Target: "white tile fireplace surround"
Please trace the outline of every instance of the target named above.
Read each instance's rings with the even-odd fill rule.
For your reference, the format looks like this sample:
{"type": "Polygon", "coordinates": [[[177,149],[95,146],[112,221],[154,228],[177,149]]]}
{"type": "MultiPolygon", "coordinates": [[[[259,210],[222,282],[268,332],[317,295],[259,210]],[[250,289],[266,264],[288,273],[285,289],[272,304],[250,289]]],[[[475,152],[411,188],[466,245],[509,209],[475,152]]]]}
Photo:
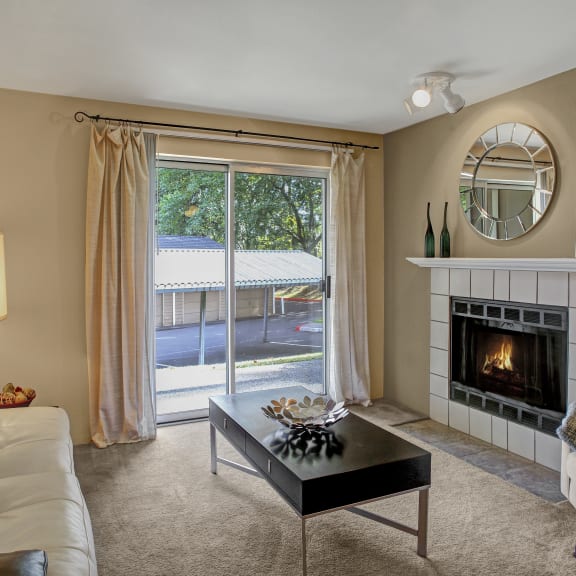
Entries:
{"type": "Polygon", "coordinates": [[[414,264],[431,269],[430,298],[430,417],[434,420],[553,469],[560,471],[561,444],[558,438],[523,425],[451,400],[450,395],[450,297],[476,298],[487,300],[567,307],[569,312],[568,331],[567,371],[568,377],[567,403],[576,400],[576,259],[516,259],[406,258],[414,264]]]}

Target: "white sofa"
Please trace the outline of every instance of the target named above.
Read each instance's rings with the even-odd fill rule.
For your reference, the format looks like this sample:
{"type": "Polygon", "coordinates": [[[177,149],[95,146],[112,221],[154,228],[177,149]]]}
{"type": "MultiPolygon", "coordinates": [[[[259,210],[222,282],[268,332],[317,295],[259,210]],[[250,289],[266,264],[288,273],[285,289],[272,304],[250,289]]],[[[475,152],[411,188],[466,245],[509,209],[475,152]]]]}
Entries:
{"type": "Polygon", "coordinates": [[[97,571],[92,529],[88,510],[74,470],[73,448],[69,430],[68,416],[63,409],[52,407],[26,407],[0,410],[0,554],[21,550],[40,549],[46,552],[48,564],[47,576],[97,576],[97,571]]]}
{"type": "Polygon", "coordinates": [[[576,452],[571,450],[568,444],[562,440],[561,476],[561,491],[571,504],[576,507],[576,452]]]}

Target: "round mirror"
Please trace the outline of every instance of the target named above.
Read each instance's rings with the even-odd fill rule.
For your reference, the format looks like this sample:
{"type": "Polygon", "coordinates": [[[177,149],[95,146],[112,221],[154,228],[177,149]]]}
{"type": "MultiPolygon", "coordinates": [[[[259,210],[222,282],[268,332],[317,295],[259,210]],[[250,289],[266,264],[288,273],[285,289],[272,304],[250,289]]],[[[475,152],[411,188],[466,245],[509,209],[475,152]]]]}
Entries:
{"type": "Polygon", "coordinates": [[[509,240],[527,233],[543,216],[550,204],[554,193],[555,181],[555,167],[551,147],[540,133],[532,127],[519,123],[508,123],[495,126],[480,136],[473,145],[466,156],[460,176],[460,200],[466,218],[476,231],[490,239],[509,240]]]}

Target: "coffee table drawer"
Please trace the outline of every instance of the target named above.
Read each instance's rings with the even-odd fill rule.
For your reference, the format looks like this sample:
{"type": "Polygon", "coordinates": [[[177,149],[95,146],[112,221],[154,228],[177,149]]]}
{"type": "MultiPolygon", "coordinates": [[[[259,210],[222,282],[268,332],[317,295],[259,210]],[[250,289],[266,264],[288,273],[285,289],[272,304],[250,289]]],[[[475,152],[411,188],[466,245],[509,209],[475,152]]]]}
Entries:
{"type": "Polygon", "coordinates": [[[252,462],[265,478],[267,478],[280,493],[284,495],[296,509],[300,511],[301,505],[301,496],[300,481],[285,467],[281,463],[277,457],[273,457],[258,443],[254,440],[251,436],[247,435],[245,441],[246,450],[245,451],[246,455],[252,462]]]}
{"type": "Polygon", "coordinates": [[[237,448],[243,452],[246,450],[245,439],[246,441],[246,435],[243,429],[231,419],[221,410],[211,403],[209,408],[210,420],[229,441],[237,448]]]}

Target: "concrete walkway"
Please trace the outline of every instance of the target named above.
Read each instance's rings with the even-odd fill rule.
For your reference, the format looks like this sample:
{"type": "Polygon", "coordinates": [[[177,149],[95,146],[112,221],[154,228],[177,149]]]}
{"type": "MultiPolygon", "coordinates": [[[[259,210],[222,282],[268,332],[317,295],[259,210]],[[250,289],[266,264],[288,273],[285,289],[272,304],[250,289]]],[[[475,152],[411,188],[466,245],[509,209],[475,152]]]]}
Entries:
{"type": "MultiPolygon", "coordinates": [[[[226,377],[224,363],[206,366],[194,366],[167,368],[157,371],[157,414],[162,415],[207,408],[209,396],[224,394],[226,377]]],[[[271,400],[274,396],[273,389],[288,386],[303,385],[319,395],[323,392],[322,375],[322,359],[239,368],[236,369],[236,392],[242,392],[260,389],[271,389],[271,400]]]]}

